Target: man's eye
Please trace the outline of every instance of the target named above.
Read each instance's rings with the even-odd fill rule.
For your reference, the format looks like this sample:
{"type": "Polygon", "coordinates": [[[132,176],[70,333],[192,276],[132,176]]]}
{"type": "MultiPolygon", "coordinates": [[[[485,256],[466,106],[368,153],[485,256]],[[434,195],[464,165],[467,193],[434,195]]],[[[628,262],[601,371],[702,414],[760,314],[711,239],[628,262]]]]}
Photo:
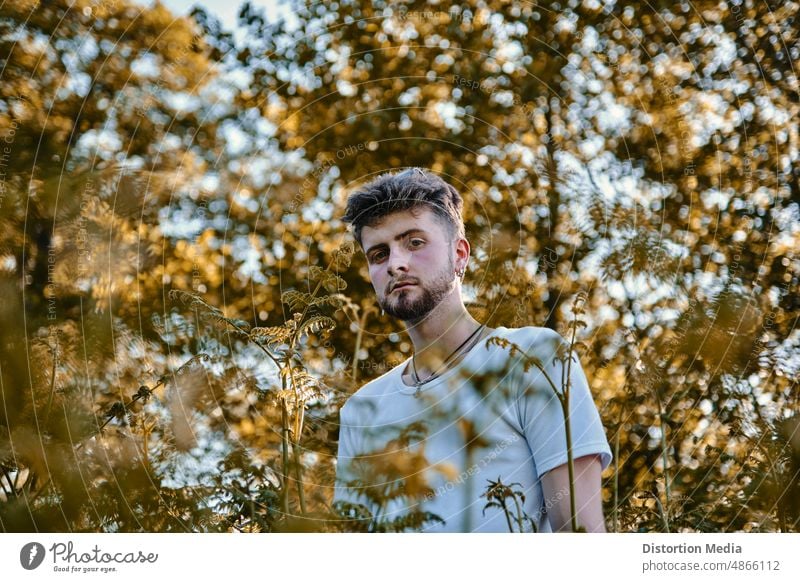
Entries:
{"type": "Polygon", "coordinates": [[[420,239],[413,239],[410,244],[413,246],[421,246],[425,244],[425,241],[424,241],[420,239]]]}
{"type": "Polygon", "coordinates": [[[378,261],[382,259],[385,253],[381,252],[377,252],[372,255],[372,259],[371,260],[373,263],[378,261]]]}

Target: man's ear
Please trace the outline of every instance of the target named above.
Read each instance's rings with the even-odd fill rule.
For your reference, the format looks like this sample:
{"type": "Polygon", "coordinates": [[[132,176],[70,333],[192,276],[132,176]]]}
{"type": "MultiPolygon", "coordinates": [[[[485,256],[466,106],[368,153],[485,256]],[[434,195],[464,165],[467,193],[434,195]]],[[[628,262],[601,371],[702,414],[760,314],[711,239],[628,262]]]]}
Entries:
{"type": "Polygon", "coordinates": [[[461,238],[456,241],[455,245],[456,255],[456,261],[459,262],[459,261],[465,266],[468,261],[470,256],[471,248],[468,240],[464,238],[461,238]]]}

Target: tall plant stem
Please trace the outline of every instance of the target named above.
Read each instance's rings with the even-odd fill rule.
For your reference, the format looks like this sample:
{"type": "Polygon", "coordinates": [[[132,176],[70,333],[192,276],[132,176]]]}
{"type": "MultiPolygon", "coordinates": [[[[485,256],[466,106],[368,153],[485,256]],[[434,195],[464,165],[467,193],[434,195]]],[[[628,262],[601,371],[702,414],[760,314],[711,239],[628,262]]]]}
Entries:
{"type": "Polygon", "coordinates": [[[665,499],[663,504],[662,515],[665,531],[669,534],[669,505],[671,497],[668,463],[668,446],[666,432],[666,420],[661,398],[657,389],[656,391],[656,399],[657,399],[661,433],[661,448],[664,476],[664,487],[665,499]]]}
{"type": "Polygon", "coordinates": [[[366,319],[366,312],[360,319],[356,337],[352,367],[352,382],[354,387],[357,380],[358,364],[359,360],[358,355],[360,351],[364,327],[366,319]]]}
{"type": "MultiPolygon", "coordinates": [[[[618,514],[619,494],[619,485],[618,481],[619,459],[620,432],[619,427],[615,436],[614,463],[614,496],[613,519],[613,532],[618,534],[619,530],[618,514]]],[[[618,428],[620,425],[618,422],[618,428]]]]}
{"type": "Polygon", "coordinates": [[[566,438],[568,457],[568,469],[570,497],[570,519],[572,532],[576,532],[578,528],[575,495],[575,487],[574,464],[572,445],[571,427],[569,420],[569,408],[568,410],[569,401],[567,397],[562,405],[563,413],[566,419],[565,426],[566,438]]]}
{"type": "Polygon", "coordinates": [[[510,533],[514,533],[513,525],[511,520],[510,511],[505,502],[505,500],[501,500],[502,506],[502,508],[507,521],[508,528],[510,533]]]}
{"type": "Polygon", "coordinates": [[[301,515],[306,515],[306,506],[305,501],[300,452],[300,445],[299,441],[292,442],[292,447],[294,455],[294,461],[295,475],[297,490],[300,506],[301,515]]]}
{"type": "Polygon", "coordinates": [[[571,430],[571,423],[569,406],[569,402],[571,383],[571,369],[572,357],[577,331],[577,324],[573,324],[572,329],[572,336],[570,341],[566,371],[566,378],[564,378],[564,367],[562,364],[562,387],[563,393],[562,406],[565,422],[566,443],[567,447],[570,496],[571,528],[573,532],[578,530],[575,494],[574,463],[571,430]]]}
{"type": "Polygon", "coordinates": [[[515,494],[513,497],[516,506],[517,514],[517,520],[519,527],[519,533],[524,533],[524,521],[522,508],[515,494]]]}
{"type": "Polygon", "coordinates": [[[286,403],[284,399],[281,399],[281,420],[282,426],[281,430],[282,452],[282,478],[283,482],[281,490],[281,499],[282,509],[285,516],[289,515],[288,493],[289,489],[288,484],[289,477],[288,472],[289,457],[288,414],[286,403]]]}
{"type": "MultiPolygon", "coordinates": [[[[304,410],[305,404],[299,397],[294,378],[294,370],[291,364],[291,354],[286,359],[290,382],[295,393],[296,409],[291,430],[289,428],[288,410],[286,412],[286,401],[282,400],[287,419],[286,431],[292,434],[291,442],[294,459],[294,470],[299,503],[302,516],[306,514],[305,504],[303,480],[299,446],[304,417],[304,410]]],[[[288,468],[284,471],[288,476],[288,468]]],[[[288,460],[288,451],[286,454],[288,460]]]]}
{"type": "MultiPolygon", "coordinates": [[[[58,344],[56,343],[56,346],[52,350],[52,358],[53,356],[51,375],[51,383],[45,415],[45,425],[49,420],[50,414],[55,392],[56,384],[57,358],[57,354],[58,344]]],[[[58,341],[56,337],[56,341],[58,341]]]]}

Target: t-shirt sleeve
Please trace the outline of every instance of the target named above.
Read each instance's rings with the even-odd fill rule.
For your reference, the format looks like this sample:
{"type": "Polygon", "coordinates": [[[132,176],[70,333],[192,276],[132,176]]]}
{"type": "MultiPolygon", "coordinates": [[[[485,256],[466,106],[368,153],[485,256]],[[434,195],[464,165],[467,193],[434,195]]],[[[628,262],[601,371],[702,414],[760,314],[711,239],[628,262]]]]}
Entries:
{"type": "MultiPolygon", "coordinates": [[[[559,333],[546,328],[534,328],[537,336],[527,350],[528,356],[537,358],[559,393],[563,394],[562,385],[569,369],[570,380],[569,409],[573,459],[592,454],[599,454],[603,470],[611,463],[612,455],[599,414],[577,354],[573,350],[571,366],[565,365],[556,357],[561,353],[566,354],[569,345],[559,333]]],[[[517,401],[520,421],[539,475],[568,462],[565,422],[563,408],[550,383],[538,367],[532,366],[526,371],[521,372],[518,388],[517,401]]]]}

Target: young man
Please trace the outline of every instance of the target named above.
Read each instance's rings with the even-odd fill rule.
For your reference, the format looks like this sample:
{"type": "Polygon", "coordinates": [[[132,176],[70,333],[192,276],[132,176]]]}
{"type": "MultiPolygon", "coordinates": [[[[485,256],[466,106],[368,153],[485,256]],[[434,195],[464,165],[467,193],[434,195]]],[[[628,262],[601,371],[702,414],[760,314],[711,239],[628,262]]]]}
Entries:
{"type": "Polygon", "coordinates": [[[384,312],[403,321],[414,346],[411,358],[364,386],[342,407],[335,500],[368,507],[374,528],[376,522],[415,525],[423,531],[572,531],[572,520],[564,412],[553,388],[561,389],[569,369],[569,417],[574,465],[575,510],[577,525],[591,532],[605,532],[601,498],[601,471],[611,462],[611,452],[584,374],[575,355],[569,367],[555,357],[563,353],[565,342],[557,332],[541,327],[487,328],[468,314],[461,296],[461,285],[470,254],[461,214],[462,200],[457,190],[435,175],[417,168],[394,174],[384,174],[350,196],[344,218],[365,253],[377,299],[384,312]],[[515,344],[530,358],[537,358],[547,375],[511,350],[505,341],[515,344]]]}

